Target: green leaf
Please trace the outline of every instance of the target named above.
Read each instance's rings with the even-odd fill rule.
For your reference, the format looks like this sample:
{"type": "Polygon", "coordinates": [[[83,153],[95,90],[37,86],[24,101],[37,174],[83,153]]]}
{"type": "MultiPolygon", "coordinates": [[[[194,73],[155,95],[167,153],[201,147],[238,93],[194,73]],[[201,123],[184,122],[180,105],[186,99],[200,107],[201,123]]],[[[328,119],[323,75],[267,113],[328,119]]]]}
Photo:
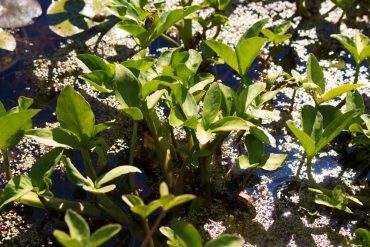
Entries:
{"type": "Polygon", "coordinates": [[[252,123],[245,120],[241,118],[234,116],[228,116],[230,117],[225,117],[217,121],[210,125],[210,128],[212,132],[232,131],[235,130],[248,130],[251,126],[255,126],[252,123]]]}
{"type": "Polygon", "coordinates": [[[133,166],[129,166],[128,165],[124,166],[120,166],[116,167],[105,173],[101,175],[97,178],[95,182],[96,188],[99,188],[104,184],[113,180],[116,179],[116,178],[129,173],[133,173],[138,172],[136,173],[141,173],[140,169],[137,168],[133,166]]]}
{"type": "Polygon", "coordinates": [[[319,110],[310,105],[306,105],[302,108],[301,113],[301,119],[303,131],[310,136],[313,141],[318,141],[323,131],[323,117],[319,110]]]}
{"type": "Polygon", "coordinates": [[[0,117],[1,117],[7,113],[5,108],[1,101],[0,102],[0,117]]]}
{"type": "Polygon", "coordinates": [[[105,194],[114,190],[115,190],[116,186],[117,185],[112,184],[110,185],[105,186],[98,188],[97,188],[87,185],[82,186],[82,187],[84,190],[94,194],[105,194]]]}
{"type": "Polygon", "coordinates": [[[0,195],[0,209],[5,205],[11,202],[16,200],[31,191],[32,191],[33,187],[30,178],[26,176],[22,175],[15,177],[8,182],[5,187],[2,191],[0,195]]]}
{"type": "Polygon", "coordinates": [[[166,90],[164,89],[157,91],[150,95],[146,98],[147,108],[150,109],[154,108],[157,104],[163,95],[165,94],[166,90]]]}
{"type": "MultiPolygon", "coordinates": [[[[248,159],[248,163],[251,163],[249,164],[254,165],[256,163],[260,163],[264,152],[264,146],[261,140],[254,135],[252,134],[247,134],[244,139],[244,143],[248,153],[249,158],[248,159]]],[[[241,161],[240,158],[239,156],[239,163],[242,161],[242,162],[246,164],[243,166],[248,166],[245,160],[244,159],[243,161],[244,157],[241,161]]]]}
{"type": "Polygon", "coordinates": [[[172,26],[185,17],[196,11],[200,9],[200,6],[198,6],[194,5],[189,7],[178,9],[172,10],[161,14],[158,22],[154,30],[149,37],[147,42],[145,45],[147,46],[153,41],[166,31],[172,26]]]}
{"type": "Polygon", "coordinates": [[[320,111],[320,112],[323,117],[323,127],[324,129],[334,120],[342,115],[341,111],[336,107],[331,105],[325,105],[321,104],[321,105],[315,107],[320,111]]]}
{"type": "Polygon", "coordinates": [[[41,189],[43,188],[45,184],[45,180],[49,178],[53,172],[57,163],[58,163],[63,153],[63,148],[58,147],[52,150],[44,155],[40,158],[33,164],[30,172],[30,176],[33,186],[41,189]]]}
{"type": "Polygon", "coordinates": [[[31,98],[26,97],[22,96],[21,95],[18,99],[18,110],[20,111],[29,109],[29,107],[33,104],[34,100],[31,98]]]}
{"type": "Polygon", "coordinates": [[[76,185],[81,186],[87,184],[89,184],[88,180],[79,172],[68,157],[62,156],[62,158],[61,158],[66,169],[66,174],[69,181],[76,185]]]}
{"type": "Polygon", "coordinates": [[[116,25],[119,29],[120,28],[129,33],[134,37],[136,42],[143,48],[145,48],[149,45],[148,38],[150,34],[148,30],[147,30],[139,24],[138,25],[137,21],[127,19],[122,21],[116,25]]]}
{"type": "Polygon", "coordinates": [[[238,71],[241,76],[245,75],[251,65],[255,59],[259,54],[261,48],[267,40],[268,39],[257,37],[251,37],[253,38],[243,39],[239,40],[239,41],[238,45],[236,49],[236,53],[238,64],[238,71]]]}
{"type": "Polygon", "coordinates": [[[292,23],[289,21],[285,21],[275,27],[274,28],[274,32],[279,35],[283,35],[286,34],[287,31],[292,27],[292,23]]]}
{"type": "Polygon", "coordinates": [[[312,140],[310,136],[305,133],[305,132],[301,130],[296,127],[293,121],[289,121],[288,120],[287,125],[289,128],[300,142],[302,145],[308,157],[313,157],[316,153],[315,148],[315,144],[314,140],[312,140]]]}
{"type": "Polygon", "coordinates": [[[200,234],[199,233],[193,225],[179,220],[172,220],[171,223],[171,228],[167,227],[162,227],[160,228],[160,232],[168,238],[167,244],[170,246],[177,247],[200,247],[202,246],[200,234]]]}
{"type": "Polygon", "coordinates": [[[22,130],[24,129],[24,125],[28,123],[39,111],[40,110],[25,110],[23,111],[11,113],[6,114],[0,117],[0,149],[4,149],[12,147],[12,146],[18,144],[16,143],[15,143],[15,137],[18,141],[22,138],[16,138],[17,137],[22,137],[23,135],[22,130]]]}
{"type": "Polygon", "coordinates": [[[83,69],[85,74],[86,73],[96,71],[104,71],[108,76],[112,76],[113,72],[111,68],[104,59],[101,58],[95,55],[89,54],[78,54],[77,57],[79,66],[83,69]]]}
{"type": "Polygon", "coordinates": [[[259,20],[255,23],[249,28],[247,30],[240,39],[239,41],[246,39],[247,39],[258,36],[262,28],[268,23],[269,19],[267,18],[259,20]]]}
{"type": "Polygon", "coordinates": [[[122,109],[122,111],[129,115],[134,121],[139,121],[143,119],[144,117],[142,112],[139,108],[135,107],[126,107],[122,109]]]}
{"type": "Polygon", "coordinates": [[[244,155],[242,155],[238,157],[238,161],[237,165],[240,170],[244,170],[255,167],[260,163],[252,163],[252,165],[248,157],[244,155]]]}
{"type": "Polygon", "coordinates": [[[352,57],[356,64],[358,64],[361,62],[360,59],[360,54],[358,54],[357,50],[353,41],[348,37],[344,35],[339,34],[336,34],[329,36],[337,40],[351,53],[352,57]]]}
{"type": "Polygon", "coordinates": [[[169,194],[169,189],[166,183],[164,182],[163,181],[160,185],[159,192],[160,190],[160,194],[161,198],[163,196],[165,196],[169,194]]]}
{"type": "Polygon", "coordinates": [[[149,205],[135,205],[129,209],[132,211],[132,212],[138,215],[143,219],[145,219],[150,215],[156,210],[162,206],[162,204],[160,200],[154,200],[156,201],[152,201],[149,205]]]}
{"type": "Polygon", "coordinates": [[[241,73],[239,70],[238,61],[235,53],[232,48],[231,48],[225,44],[219,41],[212,40],[208,40],[203,42],[209,47],[226,63],[233,69],[239,73],[240,75],[241,73]]]}
{"type": "Polygon", "coordinates": [[[59,96],[57,102],[56,112],[57,118],[62,128],[69,130],[76,134],[81,141],[85,144],[92,136],[94,129],[95,121],[95,117],[88,102],[78,93],[74,90],[72,86],[68,85],[62,90],[59,96]]]}
{"type": "Polygon", "coordinates": [[[123,194],[122,199],[130,208],[136,205],[144,205],[144,203],[140,197],[133,195],[124,195],[123,194]]]}
{"type": "Polygon", "coordinates": [[[174,87],[173,92],[177,102],[180,104],[182,109],[184,113],[187,118],[190,118],[194,116],[197,116],[198,112],[198,107],[196,102],[192,94],[191,95],[187,89],[183,86],[183,85],[179,84],[174,87]]]}
{"type": "Polygon", "coordinates": [[[205,129],[208,129],[210,125],[215,119],[220,111],[222,99],[221,91],[217,83],[213,83],[209,88],[204,98],[203,112],[202,115],[202,122],[204,126],[205,129]]]}
{"type": "Polygon", "coordinates": [[[320,104],[324,102],[334,98],[343,94],[344,93],[348,92],[360,87],[364,86],[366,84],[346,84],[348,85],[343,85],[336,87],[325,93],[322,97],[318,99],[318,104],[320,104]]]}
{"type": "Polygon", "coordinates": [[[238,106],[237,95],[233,89],[221,83],[218,84],[222,94],[222,103],[221,107],[223,116],[230,116],[235,113],[236,109],[238,109],[238,106]]]}
{"type": "Polygon", "coordinates": [[[256,98],[259,95],[265,90],[266,86],[266,84],[264,83],[255,83],[251,85],[244,89],[240,95],[240,102],[241,108],[242,106],[241,112],[245,112],[249,109],[248,108],[256,98]]]}
{"type": "Polygon", "coordinates": [[[108,75],[106,71],[99,70],[95,70],[95,71],[85,74],[79,77],[87,82],[100,92],[105,93],[111,93],[113,89],[112,80],[112,78],[108,77],[108,75]]]}
{"type": "Polygon", "coordinates": [[[79,214],[72,210],[67,210],[65,217],[65,222],[66,222],[69,229],[70,235],[72,239],[75,239],[79,241],[82,246],[86,246],[89,241],[90,237],[90,230],[88,225],[86,221],[79,214]]]}
{"type": "Polygon", "coordinates": [[[288,155],[286,154],[279,154],[271,153],[269,154],[264,156],[260,166],[261,166],[262,169],[269,171],[273,171],[277,169],[285,162],[288,157],[288,155]]]}
{"type": "Polygon", "coordinates": [[[72,239],[69,235],[62,231],[58,230],[54,230],[53,233],[54,236],[60,244],[61,244],[65,247],[80,247],[80,242],[77,240],[76,239],[72,239]]]}
{"type": "Polygon", "coordinates": [[[358,112],[362,115],[365,111],[365,104],[362,96],[359,92],[358,90],[355,90],[351,92],[347,92],[346,99],[346,111],[353,111],[358,112]]]}
{"type": "Polygon", "coordinates": [[[141,84],[131,71],[120,64],[116,64],[116,73],[114,77],[114,81],[116,89],[115,93],[117,100],[122,104],[122,108],[133,107],[139,107],[140,100],[141,96],[141,84]]]}
{"type": "Polygon", "coordinates": [[[340,133],[352,120],[356,113],[352,112],[348,112],[346,113],[332,121],[325,129],[321,136],[319,141],[318,141],[316,146],[315,153],[319,152],[323,147],[324,147],[340,133]]]}
{"type": "Polygon", "coordinates": [[[250,133],[254,135],[257,138],[264,143],[269,145],[273,147],[276,147],[276,141],[274,137],[268,132],[262,128],[258,126],[255,126],[250,128],[250,133]]]}
{"type": "Polygon", "coordinates": [[[184,194],[175,197],[167,203],[163,205],[163,210],[168,211],[174,207],[175,207],[179,205],[183,204],[187,202],[195,199],[196,197],[196,196],[189,194],[184,194]]]}
{"type": "Polygon", "coordinates": [[[214,79],[215,79],[213,75],[209,73],[196,73],[192,79],[192,85],[189,89],[189,93],[193,94],[199,91],[205,90],[204,89],[205,87],[214,81],[214,79]]]}
{"type": "Polygon", "coordinates": [[[368,45],[368,46],[364,48],[360,54],[360,58],[359,56],[360,61],[362,61],[366,59],[366,58],[370,58],[370,45],[368,45]]]}
{"type": "Polygon", "coordinates": [[[119,233],[122,228],[121,225],[117,224],[108,224],[98,229],[91,235],[90,239],[90,243],[88,247],[96,247],[100,246],[106,242],[114,236],[119,233]]]}
{"type": "Polygon", "coordinates": [[[316,57],[312,54],[310,54],[308,59],[307,66],[307,79],[308,83],[313,83],[319,86],[323,94],[325,91],[325,84],[326,84],[323,72],[316,57]]]}
{"type": "Polygon", "coordinates": [[[242,238],[238,236],[228,235],[229,234],[225,234],[223,235],[222,235],[216,239],[210,241],[206,243],[205,247],[241,247],[243,243],[244,242],[242,238]]]}

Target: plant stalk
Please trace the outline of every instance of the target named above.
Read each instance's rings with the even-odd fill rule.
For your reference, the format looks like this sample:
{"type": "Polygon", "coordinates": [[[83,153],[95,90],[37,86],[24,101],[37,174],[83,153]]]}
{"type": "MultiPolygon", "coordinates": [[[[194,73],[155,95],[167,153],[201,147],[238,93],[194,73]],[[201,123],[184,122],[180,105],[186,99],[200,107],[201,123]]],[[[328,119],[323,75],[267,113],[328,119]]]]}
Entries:
{"type": "Polygon", "coordinates": [[[159,227],[160,223],[161,222],[165,215],[165,211],[163,209],[160,214],[156,220],[152,228],[146,236],[141,245],[141,247],[146,247],[148,243],[157,229],[159,227]]]}
{"type": "MultiPolygon", "coordinates": [[[[142,219],[146,235],[149,235],[150,231],[150,229],[147,219],[142,219]]],[[[150,247],[154,247],[155,246],[154,243],[153,239],[151,236],[149,239],[149,245],[150,247]]]]}
{"type": "Polygon", "coordinates": [[[297,90],[293,89],[294,90],[293,93],[291,102],[289,110],[291,113],[293,110],[293,109],[295,101],[296,94],[297,90]]]}
{"type": "Polygon", "coordinates": [[[96,172],[93,166],[90,155],[89,156],[89,151],[86,149],[82,149],[80,150],[83,158],[84,163],[84,167],[87,174],[92,180],[95,180],[97,176],[96,173],[96,172]]]}
{"type": "Polygon", "coordinates": [[[179,43],[169,36],[163,33],[161,34],[160,35],[161,39],[162,38],[169,43],[174,47],[180,47],[181,45],[179,43]]]}
{"type": "Polygon", "coordinates": [[[7,180],[10,181],[12,178],[12,172],[10,168],[9,158],[8,156],[8,152],[7,148],[3,149],[2,148],[1,152],[3,156],[3,160],[4,172],[5,170],[7,180]]]}

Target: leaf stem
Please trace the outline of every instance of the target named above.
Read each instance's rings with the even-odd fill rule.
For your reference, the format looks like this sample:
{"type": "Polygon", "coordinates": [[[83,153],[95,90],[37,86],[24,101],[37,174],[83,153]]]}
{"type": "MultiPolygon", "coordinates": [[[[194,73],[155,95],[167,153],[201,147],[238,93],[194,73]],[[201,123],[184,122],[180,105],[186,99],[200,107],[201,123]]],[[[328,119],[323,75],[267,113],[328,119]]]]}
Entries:
{"type": "Polygon", "coordinates": [[[176,47],[180,47],[181,45],[179,43],[169,36],[163,33],[161,34],[160,35],[161,39],[162,38],[173,46],[176,47]]]}
{"type": "Polygon", "coordinates": [[[89,152],[87,149],[82,149],[80,150],[83,158],[84,163],[84,167],[87,174],[92,180],[95,180],[97,176],[90,157],[89,152]]]}
{"type": "Polygon", "coordinates": [[[165,212],[163,209],[160,214],[157,218],[152,228],[146,236],[141,245],[141,247],[146,247],[149,241],[152,237],[157,228],[159,227],[160,223],[164,217],[165,216],[165,212]]]}
{"type": "Polygon", "coordinates": [[[4,170],[6,174],[6,177],[8,181],[12,179],[12,173],[10,167],[9,159],[8,155],[8,151],[6,147],[5,149],[2,149],[1,152],[3,156],[3,160],[4,170]]]}

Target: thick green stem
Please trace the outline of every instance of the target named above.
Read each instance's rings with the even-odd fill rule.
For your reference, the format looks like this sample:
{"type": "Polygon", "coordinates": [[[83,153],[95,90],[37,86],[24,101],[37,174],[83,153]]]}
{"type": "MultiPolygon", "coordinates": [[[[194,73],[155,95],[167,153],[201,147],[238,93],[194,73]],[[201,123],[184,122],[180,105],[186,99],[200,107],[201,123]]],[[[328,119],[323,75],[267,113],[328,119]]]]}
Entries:
{"type": "Polygon", "coordinates": [[[1,150],[3,157],[3,162],[4,170],[6,174],[6,177],[8,181],[12,179],[12,173],[10,167],[9,159],[8,154],[8,150],[6,148],[1,150]]]}
{"type": "Polygon", "coordinates": [[[85,171],[86,171],[87,175],[94,181],[96,178],[97,177],[96,172],[93,166],[90,155],[89,156],[89,151],[86,149],[82,149],[80,150],[83,158],[85,171]]]}
{"type": "Polygon", "coordinates": [[[157,229],[159,227],[160,223],[164,217],[165,216],[165,212],[163,209],[162,211],[156,220],[152,228],[146,236],[141,245],[141,247],[146,247],[149,241],[150,240],[157,229]]]}
{"type": "Polygon", "coordinates": [[[310,186],[317,188],[320,187],[315,180],[312,173],[312,157],[307,157],[307,175],[309,182],[310,186]]]}
{"type": "Polygon", "coordinates": [[[176,47],[180,47],[181,45],[176,41],[167,35],[163,33],[159,36],[162,38],[166,41],[170,43],[172,46],[176,47]]]}

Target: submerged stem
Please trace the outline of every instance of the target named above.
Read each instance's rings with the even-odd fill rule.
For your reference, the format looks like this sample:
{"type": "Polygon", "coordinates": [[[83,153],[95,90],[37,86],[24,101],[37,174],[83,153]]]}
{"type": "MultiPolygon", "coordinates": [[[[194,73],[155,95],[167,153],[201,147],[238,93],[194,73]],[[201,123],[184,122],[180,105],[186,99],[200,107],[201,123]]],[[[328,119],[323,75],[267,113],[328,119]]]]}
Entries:
{"type": "Polygon", "coordinates": [[[1,152],[3,156],[3,160],[4,170],[6,174],[6,177],[8,181],[12,179],[12,173],[10,167],[8,154],[8,150],[5,148],[6,149],[2,149],[1,152]]]}

